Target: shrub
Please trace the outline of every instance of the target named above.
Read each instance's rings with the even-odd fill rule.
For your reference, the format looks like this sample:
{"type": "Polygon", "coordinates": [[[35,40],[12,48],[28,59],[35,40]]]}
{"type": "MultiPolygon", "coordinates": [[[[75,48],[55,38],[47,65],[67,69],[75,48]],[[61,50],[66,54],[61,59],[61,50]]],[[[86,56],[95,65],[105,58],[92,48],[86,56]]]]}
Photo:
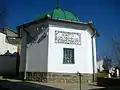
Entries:
{"type": "Polygon", "coordinates": [[[102,77],[103,78],[108,77],[108,73],[104,72],[99,72],[101,73],[97,73],[97,77],[102,77]]]}

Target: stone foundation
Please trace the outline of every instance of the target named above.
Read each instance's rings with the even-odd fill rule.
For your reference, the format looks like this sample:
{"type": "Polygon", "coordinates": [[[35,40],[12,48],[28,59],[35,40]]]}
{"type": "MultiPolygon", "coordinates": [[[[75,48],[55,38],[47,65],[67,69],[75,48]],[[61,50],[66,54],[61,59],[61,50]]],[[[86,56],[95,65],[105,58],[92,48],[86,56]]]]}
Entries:
{"type": "Polygon", "coordinates": [[[43,82],[47,82],[47,72],[26,72],[26,80],[35,81],[43,82]]]}
{"type": "MultiPolygon", "coordinates": [[[[43,82],[52,82],[67,83],[78,83],[79,81],[79,76],[75,74],[77,73],[60,73],[46,72],[27,72],[26,75],[26,80],[34,81],[43,82]]],[[[92,82],[92,74],[82,74],[81,81],[83,83],[88,83],[92,82]]]]}

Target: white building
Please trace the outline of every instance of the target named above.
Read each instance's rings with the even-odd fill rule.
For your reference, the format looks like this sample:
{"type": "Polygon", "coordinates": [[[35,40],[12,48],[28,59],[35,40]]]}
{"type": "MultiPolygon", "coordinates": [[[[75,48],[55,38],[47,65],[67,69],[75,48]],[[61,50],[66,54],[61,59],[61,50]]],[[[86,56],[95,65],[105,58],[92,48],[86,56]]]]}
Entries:
{"type": "Polygon", "coordinates": [[[1,76],[6,75],[13,75],[14,74],[15,76],[16,72],[16,68],[17,56],[17,43],[18,45],[17,41],[19,41],[15,38],[19,35],[17,33],[7,28],[3,29],[5,30],[0,29],[0,74],[1,76]]]}
{"type": "Polygon", "coordinates": [[[53,10],[53,11],[42,14],[34,21],[17,27],[19,31],[21,39],[21,52],[20,67],[20,71],[18,72],[22,73],[23,77],[28,79],[32,74],[33,73],[47,73],[66,74],[75,73],[75,76],[77,72],[78,72],[86,74],[92,74],[97,72],[96,57],[96,37],[99,36],[99,35],[94,28],[92,23],[86,22],[81,22],[76,15],[69,11],[62,10],[59,8],[57,8],[53,10]]]}
{"type": "Polygon", "coordinates": [[[0,30],[0,55],[2,55],[6,53],[8,51],[12,54],[15,52],[17,52],[17,46],[12,43],[9,42],[9,40],[13,42],[14,41],[9,39],[11,38],[7,38],[11,36],[17,37],[17,33],[15,33],[15,32],[11,30],[6,28],[5,31],[0,30]]]}

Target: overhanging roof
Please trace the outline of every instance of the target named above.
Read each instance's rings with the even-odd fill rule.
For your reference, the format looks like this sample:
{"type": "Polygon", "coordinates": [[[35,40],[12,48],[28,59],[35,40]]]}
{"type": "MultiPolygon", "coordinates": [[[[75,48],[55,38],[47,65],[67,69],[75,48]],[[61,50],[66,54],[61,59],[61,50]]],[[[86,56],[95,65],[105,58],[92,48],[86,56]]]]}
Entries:
{"type": "Polygon", "coordinates": [[[37,24],[42,22],[49,21],[54,21],[59,22],[70,23],[77,24],[80,25],[78,24],[83,25],[88,25],[95,34],[96,32],[96,37],[99,37],[100,35],[96,30],[93,25],[92,23],[88,22],[79,22],[66,20],[59,20],[48,18],[44,18],[39,20],[34,21],[21,25],[17,26],[18,34],[20,33],[20,28],[26,28],[30,26],[31,25],[37,24]]]}

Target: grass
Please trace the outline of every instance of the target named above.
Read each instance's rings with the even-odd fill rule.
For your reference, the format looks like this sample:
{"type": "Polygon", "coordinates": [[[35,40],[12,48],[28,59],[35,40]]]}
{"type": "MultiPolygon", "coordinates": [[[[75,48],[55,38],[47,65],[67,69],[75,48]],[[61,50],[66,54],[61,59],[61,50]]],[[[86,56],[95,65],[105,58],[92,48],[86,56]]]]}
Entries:
{"type": "Polygon", "coordinates": [[[104,78],[108,77],[108,73],[104,72],[100,72],[102,73],[97,73],[97,77],[101,77],[104,78]]]}

